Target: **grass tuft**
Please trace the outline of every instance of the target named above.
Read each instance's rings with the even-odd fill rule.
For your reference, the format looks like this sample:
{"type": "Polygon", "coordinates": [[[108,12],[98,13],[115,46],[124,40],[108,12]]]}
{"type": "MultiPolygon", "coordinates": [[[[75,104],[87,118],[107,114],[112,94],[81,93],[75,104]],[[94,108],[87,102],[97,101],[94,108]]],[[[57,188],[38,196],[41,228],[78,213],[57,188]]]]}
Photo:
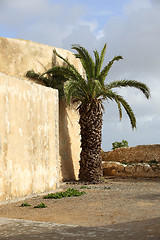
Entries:
{"type": "Polygon", "coordinates": [[[47,206],[43,203],[41,201],[41,203],[33,207],[36,208],[47,208],[47,206]]]}
{"type": "Polygon", "coordinates": [[[51,193],[43,197],[44,199],[48,199],[52,198],[55,199],[59,199],[67,197],[75,197],[80,196],[84,194],[85,194],[85,192],[81,192],[78,190],[72,188],[68,188],[66,191],[57,193],[51,193]]]}
{"type": "Polygon", "coordinates": [[[25,202],[21,204],[21,207],[25,207],[32,206],[26,202],[25,202]]]}
{"type": "Polygon", "coordinates": [[[80,189],[91,189],[91,187],[85,186],[81,186],[80,189]]]}
{"type": "Polygon", "coordinates": [[[110,187],[104,187],[104,190],[110,190],[112,188],[110,187]]]}

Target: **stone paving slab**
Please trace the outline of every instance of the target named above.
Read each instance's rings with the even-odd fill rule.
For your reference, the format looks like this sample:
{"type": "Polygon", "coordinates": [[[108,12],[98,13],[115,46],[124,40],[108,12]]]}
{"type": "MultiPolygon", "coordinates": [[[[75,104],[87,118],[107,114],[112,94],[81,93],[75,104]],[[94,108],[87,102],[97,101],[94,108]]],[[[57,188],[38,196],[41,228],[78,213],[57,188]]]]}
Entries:
{"type": "Polygon", "coordinates": [[[149,239],[156,240],[160,240],[160,218],[149,219],[142,221],[136,221],[124,223],[108,225],[103,227],[82,227],[70,225],[57,224],[53,223],[39,222],[24,220],[10,219],[4,218],[0,218],[0,240],[25,240],[44,239],[49,240],[53,239],[62,240],[86,240],[84,239],[91,240],[89,239],[104,240],[151,240],[149,239]]]}

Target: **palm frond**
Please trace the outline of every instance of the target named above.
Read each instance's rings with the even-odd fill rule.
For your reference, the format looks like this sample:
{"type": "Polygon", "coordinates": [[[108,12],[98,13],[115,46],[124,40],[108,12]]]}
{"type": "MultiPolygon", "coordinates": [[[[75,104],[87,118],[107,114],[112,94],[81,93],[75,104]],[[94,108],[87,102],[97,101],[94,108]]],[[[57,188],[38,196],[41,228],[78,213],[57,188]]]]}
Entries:
{"type": "Polygon", "coordinates": [[[115,99],[115,100],[117,104],[119,113],[119,118],[121,122],[122,119],[122,110],[121,105],[119,101],[115,99]]]}
{"type": "Polygon", "coordinates": [[[105,44],[101,52],[100,60],[98,70],[98,75],[100,73],[104,60],[105,55],[107,47],[107,44],[105,44]]]}
{"type": "Polygon", "coordinates": [[[103,63],[106,51],[107,45],[108,44],[105,44],[101,52],[101,53],[100,57],[98,51],[94,51],[95,61],[95,77],[97,77],[100,73],[103,63]]]}
{"type": "Polygon", "coordinates": [[[79,73],[78,76],[77,75],[77,74],[73,69],[69,68],[61,67],[57,66],[55,67],[54,67],[43,73],[41,76],[44,76],[46,74],[57,74],[61,76],[65,76],[67,78],[77,79],[78,78],[76,77],[80,78],[82,81],[82,77],[79,73]]]}
{"type": "Polygon", "coordinates": [[[97,98],[97,93],[101,91],[102,87],[99,81],[95,79],[96,80],[93,80],[91,84],[92,84],[91,95],[91,99],[97,98]]]}
{"type": "Polygon", "coordinates": [[[122,96],[110,90],[108,90],[107,89],[105,98],[108,99],[113,100],[118,104],[119,114],[121,117],[122,119],[122,113],[120,108],[121,108],[120,104],[122,105],[126,112],[130,120],[130,122],[133,130],[134,129],[136,128],[136,119],[132,109],[130,106],[122,96]]]}
{"type": "Polygon", "coordinates": [[[107,64],[101,72],[99,76],[100,81],[103,81],[103,83],[110,69],[115,61],[120,61],[118,60],[123,59],[122,56],[117,56],[113,58],[108,64],[108,66],[107,64]]]}
{"type": "Polygon", "coordinates": [[[36,74],[34,70],[30,70],[28,71],[27,72],[25,76],[28,78],[35,79],[39,79],[39,78],[41,74],[37,73],[36,74]]]}
{"type": "Polygon", "coordinates": [[[66,82],[64,86],[64,90],[66,98],[68,104],[70,104],[71,100],[76,101],[77,98],[79,100],[77,101],[82,101],[82,99],[88,99],[89,101],[89,97],[88,93],[84,87],[83,84],[81,86],[78,81],[70,80],[66,82]]]}
{"type": "Polygon", "coordinates": [[[100,59],[98,51],[94,51],[95,61],[95,77],[97,77],[97,76],[99,73],[99,71],[100,59]]]}
{"type": "Polygon", "coordinates": [[[95,64],[92,58],[87,50],[83,47],[78,44],[73,44],[72,47],[72,49],[76,50],[79,53],[77,54],[73,54],[77,57],[75,58],[79,58],[86,72],[87,78],[90,79],[95,77],[95,64]]]}
{"type": "Polygon", "coordinates": [[[131,126],[132,126],[132,130],[134,130],[136,127],[136,119],[132,109],[129,104],[125,101],[123,97],[119,95],[117,95],[117,100],[121,103],[127,114],[130,120],[131,126]]]}
{"type": "MultiPolygon", "coordinates": [[[[53,53],[55,54],[67,64],[69,68],[73,70],[76,75],[79,79],[82,78],[81,74],[80,74],[74,66],[74,65],[71,64],[68,60],[64,58],[59,54],[58,54],[56,50],[54,48],[53,53]]],[[[62,68],[61,66],[60,68],[62,68]]]]}
{"type": "Polygon", "coordinates": [[[138,81],[132,80],[127,80],[123,79],[125,80],[114,81],[106,85],[106,88],[109,89],[117,88],[126,87],[133,87],[141,91],[142,91],[143,95],[144,94],[147,99],[150,97],[150,91],[146,84],[142,83],[138,81]]]}

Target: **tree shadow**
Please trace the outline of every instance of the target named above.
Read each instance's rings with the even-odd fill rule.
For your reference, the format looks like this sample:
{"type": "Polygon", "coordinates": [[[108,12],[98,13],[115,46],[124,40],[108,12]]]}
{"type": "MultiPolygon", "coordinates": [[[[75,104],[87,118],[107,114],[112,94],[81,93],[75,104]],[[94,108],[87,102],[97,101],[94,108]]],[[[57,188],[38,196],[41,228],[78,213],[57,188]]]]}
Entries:
{"type": "MultiPolygon", "coordinates": [[[[73,180],[75,180],[75,174],[73,162],[71,146],[71,142],[68,124],[68,119],[71,123],[72,121],[69,117],[68,113],[67,112],[67,104],[65,100],[59,99],[59,154],[61,171],[62,181],[73,180]]],[[[64,62],[61,63],[57,61],[57,57],[55,53],[53,51],[52,60],[52,64],[51,62],[52,67],[59,66],[67,67],[67,64],[64,62]]],[[[46,72],[47,71],[46,67],[41,63],[37,60],[46,72]]],[[[41,82],[37,82],[40,83],[41,85],[41,82]]]]}
{"type": "MultiPolygon", "coordinates": [[[[65,100],[59,99],[59,150],[61,170],[62,177],[62,181],[71,180],[75,180],[75,174],[74,170],[72,154],[71,147],[71,142],[68,124],[68,120],[70,120],[71,121],[67,112],[67,104],[65,100]]],[[[55,53],[53,51],[52,63],[52,67],[56,66],[60,66],[59,62],[57,62],[57,57],[55,53]]],[[[62,64],[63,67],[67,67],[67,65],[64,61],[62,64]]]]}
{"type": "Polygon", "coordinates": [[[67,104],[65,101],[61,100],[59,102],[59,153],[61,160],[61,167],[62,179],[63,181],[70,180],[75,180],[75,175],[73,163],[71,147],[71,143],[69,131],[68,126],[68,119],[66,118],[69,118],[67,111],[67,104]]]}

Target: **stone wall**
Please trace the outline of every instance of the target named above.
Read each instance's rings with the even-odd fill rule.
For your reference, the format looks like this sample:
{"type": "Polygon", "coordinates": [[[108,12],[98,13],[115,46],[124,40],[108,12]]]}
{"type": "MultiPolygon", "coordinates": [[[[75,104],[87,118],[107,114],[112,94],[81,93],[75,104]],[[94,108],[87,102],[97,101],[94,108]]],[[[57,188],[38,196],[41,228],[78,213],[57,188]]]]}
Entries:
{"type": "Polygon", "coordinates": [[[0,201],[17,198],[48,191],[55,189],[59,184],[59,143],[58,108],[58,91],[54,89],[48,88],[13,77],[0,73],[0,201]]]}
{"type": "MultiPolygon", "coordinates": [[[[20,79],[29,81],[25,76],[26,72],[33,69],[36,72],[42,73],[47,69],[53,66],[57,65],[61,66],[65,63],[53,54],[54,47],[25,40],[13,39],[4,38],[0,37],[0,72],[4,73],[8,75],[21,78],[20,79]]],[[[79,118],[78,114],[75,110],[75,106],[69,107],[65,105],[67,104],[61,101],[59,107],[60,116],[59,114],[60,124],[59,133],[60,153],[59,157],[61,166],[60,175],[61,180],[70,180],[78,177],[79,165],[80,141],[80,131],[78,123],[79,118]]],[[[74,57],[73,53],[64,49],[56,48],[57,52],[70,61],[77,69],[82,75],[83,72],[82,67],[80,61],[74,57]]]]}
{"type": "Polygon", "coordinates": [[[103,174],[105,177],[108,176],[128,177],[143,177],[151,178],[160,177],[160,162],[159,164],[149,163],[151,164],[143,163],[137,163],[129,164],[124,164],[117,162],[103,162],[103,174]]]}
{"type": "Polygon", "coordinates": [[[44,70],[48,69],[54,65],[59,65],[63,66],[64,62],[53,54],[53,49],[56,49],[57,52],[65,58],[67,58],[82,74],[83,72],[82,67],[79,60],[78,59],[74,57],[73,53],[64,49],[54,47],[26,40],[17,39],[13,39],[0,37],[0,72],[4,73],[11,76],[18,77],[22,79],[26,79],[25,75],[28,70],[33,70],[40,73],[46,71],[44,70]]]}
{"type": "Polygon", "coordinates": [[[160,162],[160,144],[157,144],[153,145],[139,145],[135,147],[121,148],[115,149],[114,151],[104,152],[102,150],[102,161],[108,162],[109,161],[114,161],[122,163],[140,163],[144,162],[145,163],[155,160],[158,162],[160,162]]]}

